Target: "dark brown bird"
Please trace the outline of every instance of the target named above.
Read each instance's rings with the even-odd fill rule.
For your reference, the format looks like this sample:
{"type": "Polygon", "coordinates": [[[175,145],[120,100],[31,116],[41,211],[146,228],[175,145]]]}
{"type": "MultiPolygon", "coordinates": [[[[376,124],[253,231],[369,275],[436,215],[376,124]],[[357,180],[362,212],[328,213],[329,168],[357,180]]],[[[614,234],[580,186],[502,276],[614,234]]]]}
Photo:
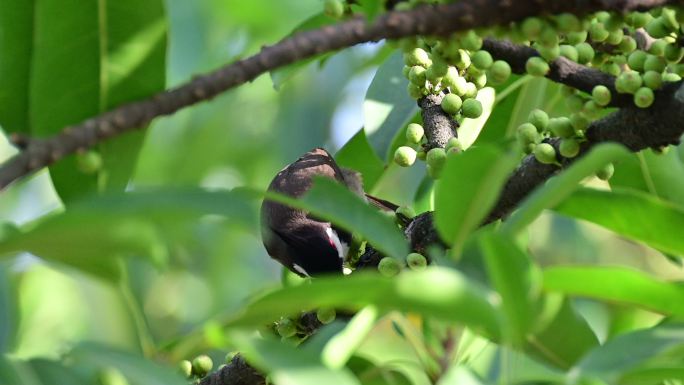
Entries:
{"type": "MultiPolygon", "coordinates": [[[[351,241],[351,234],[325,221],[317,219],[306,212],[264,199],[261,209],[262,239],[269,255],[294,272],[302,276],[313,276],[328,273],[342,273],[344,259],[351,241]]],[[[298,198],[311,189],[314,175],[331,178],[344,185],[360,196],[364,196],[360,175],[353,171],[340,168],[328,152],[320,147],[306,153],[278,173],[269,186],[267,190],[298,198]]]]}

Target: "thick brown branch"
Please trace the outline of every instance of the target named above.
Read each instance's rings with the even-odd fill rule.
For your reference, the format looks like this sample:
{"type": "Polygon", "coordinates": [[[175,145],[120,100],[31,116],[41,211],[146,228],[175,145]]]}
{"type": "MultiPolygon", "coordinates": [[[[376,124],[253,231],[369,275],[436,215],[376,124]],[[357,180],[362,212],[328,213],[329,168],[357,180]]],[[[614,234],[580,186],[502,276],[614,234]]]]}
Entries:
{"type": "Polygon", "coordinates": [[[418,103],[421,109],[421,112],[427,143],[424,150],[428,151],[433,148],[444,148],[449,140],[456,135],[456,130],[459,124],[454,120],[445,112],[441,109],[441,102],[445,95],[440,93],[439,95],[431,94],[419,100],[418,103]]]}
{"type": "Polygon", "coordinates": [[[296,34],[271,47],[264,47],[258,54],[197,78],[182,86],[156,95],[148,99],[125,105],[76,125],[65,128],[60,134],[34,143],[0,167],[0,188],[55,162],[70,154],[138,127],[143,127],[153,118],[174,113],[180,109],[214,97],[229,89],[254,79],[261,74],[316,55],[361,43],[417,35],[437,35],[446,36],[454,32],[479,27],[504,24],[537,14],[568,12],[580,15],[601,9],[621,11],[642,10],[670,3],[682,4],[683,0],[564,0],[464,0],[449,5],[427,6],[404,12],[390,12],[378,18],[370,24],[360,17],[335,25],[296,34]]]}

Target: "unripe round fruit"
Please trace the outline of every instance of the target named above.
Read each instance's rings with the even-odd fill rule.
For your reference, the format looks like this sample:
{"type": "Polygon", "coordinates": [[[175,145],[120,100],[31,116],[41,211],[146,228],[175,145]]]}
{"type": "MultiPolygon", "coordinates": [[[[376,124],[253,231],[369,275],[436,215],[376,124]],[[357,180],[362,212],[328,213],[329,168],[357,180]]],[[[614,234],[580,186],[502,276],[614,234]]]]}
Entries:
{"type": "Polygon", "coordinates": [[[324,7],[324,13],[328,16],[334,18],[338,18],[344,15],[344,3],[340,0],[325,0],[324,7]]]}
{"type": "Polygon", "coordinates": [[[101,169],[103,162],[102,158],[99,152],[90,150],[82,154],[77,154],[77,166],[80,171],[85,174],[93,174],[97,172],[101,169]]]}
{"type": "Polygon", "coordinates": [[[653,55],[648,55],[644,63],[644,71],[649,71],[662,72],[666,69],[667,64],[666,60],[662,57],[653,55]]]}
{"type": "Polygon", "coordinates": [[[617,63],[613,62],[605,62],[601,67],[602,71],[614,76],[618,76],[621,72],[620,66],[617,63]]]}
{"type": "Polygon", "coordinates": [[[213,361],[209,356],[205,355],[199,355],[193,359],[192,364],[192,369],[193,373],[200,377],[204,377],[208,373],[210,372],[213,366],[213,361]]]}
{"type": "Polygon", "coordinates": [[[443,111],[450,115],[454,115],[459,112],[463,103],[462,99],[458,95],[450,93],[444,96],[441,103],[441,107],[443,111]]]}
{"type": "Polygon", "coordinates": [[[187,360],[183,360],[179,362],[178,367],[178,368],[180,372],[185,378],[189,378],[192,374],[192,363],[187,360]]]}
{"type": "Polygon", "coordinates": [[[667,61],[673,63],[678,63],[682,58],[684,51],[677,43],[673,43],[666,46],[664,51],[664,55],[667,61]]]}
{"type": "Polygon", "coordinates": [[[544,164],[553,164],[557,163],[555,150],[553,146],[547,143],[541,143],[536,145],[533,153],[537,161],[544,164]]]}
{"type": "Polygon", "coordinates": [[[462,70],[466,69],[471,65],[471,61],[469,53],[465,50],[459,48],[457,58],[454,58],[456,67],[457,67],[462,70]]]}
{"type": "Polygon", "coordinates": [[[550,62],[558,58],[561,54],[560,47],[557,45],[550,46],[546,46],[538,44],[534,46],[545,61],[550,62]]]}
{"type": "Polygon", "coordinates": [[[466,82],[465,87],[465,92],[463,96],[463,99],[467,99],[474,98],[476,97],[478,93],[478,89],[476,85],[474,83],[470,82],[466,82]]]}
{"type": "Polygon", "coordinates": [[[574,139],[563,139],[560,143],[559,148],[559,152],[561,156],[568,158],[572,158],[578,155],[580,147],[579,143],[574,139]]]}
{"type": "Polygon", "coordinates": [[[548,25],[544,27],[538,40],[539,43],[547,47],[557,46],[559,43],[559,37],[555,29],[548,25]]]}
{"type": "Polygon", "coordinates": [[[533,109],[528,116],[528,122],[535,126],[537,131],[541,133],[547,129],[549,122],[549,118],[548,114],[544,111],[540,109],[533,109]]]}
{"type": "Polygon", "coordinates": [[[493,83],[498,84],[504,83],[510,76],[512,71],[510,65],[506,61],[498,60],[493,63],[488,72],[488,77],[493,83]]]}
{"type": "Polygon", "coordinates": [[[381,259],[378,265],[378,270],[380,274],[386,277],[392,277],[397,275],[401,270],[401,266],[398,261],[391,257],[385,257],[381,259]]]}
{"type": "Polygon", "coordinates": [[[602,109],[592,100],[588,100],[584,105],[582,111],[585,115],[587,117],[591,119],[595,119],[598,117],[599,111],[602,109]]]}
{"type": "Polygon", "coordinates": [[[424,96],[423,95],[423,88],[412,83],[409,83],[407,87],[407,92],[412,99],[419,99],[424,96]]]}
{"type": "Polygon", "coordinates": [[[596,172],[596,176],[600,179],[606,181],[610,179],[614,173],[614,166],[611,162],[604,167],[598,171],[596,172]]]}
{"type": "Polygon", "coordinates": [[[535,143],[539,141],[539,134],[536,127],[531,123],[522,123],[517,129],[517,138],[522,145],[526,145],[531,143],[535,143]]]}
{"type": "Polygon", "coordinates": [[[441,78],[445,76],[448,72],[449,65],[443,58],[438,55],[434,54],[432,56],[432,64],[429,68],[430,72],[434,78],[441,78]]]}
{"type": "Polygon", "coordinates": [[[578,63],[582,64],[586,64],[592,61],[595,56],[595,52],[592,46],[589,43],[583,42],[576,45],[575,47],[577,51],[578,55],[577,59],[578,63]]]}
{"type": "Polygon", "coordinates": [[[402,167],[409,167],[415,163],[417,153],[413,148],[406,146],[401,146],[395,151],[394,158],[395,163],[402,167]]]}
{"type": "Polygon", "coordinates": [[[592,92],[592,96],[595,102],[600,106],[606,106],[610,103],[611,99],[611,92],[607,87],[602,85],[598,85],[593,88],[592,92]]]}
{"type": "Polygon", "coordinates": [[[427,154],[426,161],[432,168],[441,168],[446,160],[446,154],[445,149],[437,147],[429,150],[427,154]]]}
{"type": "Polygon", "coordinates": [[[409,52],[405,56],[405,61],[406,65],[411,66],[421,66],[425,68],[429,67],[432,64],[428,54],[426,51],[420,48],[415,48],[409,52]]]}
{"type": "Polygon", "coordinates": [[[592,41],[597,42],[602,42],[606,40],[610,34],[609,32],[602,23],[594,23],[590,26],[589,33],[590,37],[592,41]]]}
{"type": "Polygon", "coordinates": [[[481,74],[470,76],[470,79],[474,85],[475,85],[478,90],[483,88],[486,86],[487,80],[487,76],[485,73],[481,73],[481,74]]]}
{"type": "Polygon", "coordinates": [[[453,137],[448,140],[446,147],[445,147],[447,151],[447,155],[450,153],[457,153],[463,151],[463,147],[462,144],[458,138],[454,137],[453,137]]]}
{"type": "Polygon", "coordinates": [[[406,260],[408,265],[410,269],[415,270],[424,270],[427,265],[427,259],[422,255],[418,253],[411,253],[407,256],[406,260]]]}
{"type": "Polygon", "coordinates": [[[444,79],[444,83],[450,88],[451,92],[461,97],[466,96],[464,95],[468,92],[468,88],[466,79],[457,75],[455,77],[451,77],[449,73],[444,79]]]}
{"type": "Polygon", "coordinates": [[[648,53],[649,53],[656,56],[663,56],[665,51],[665,48],[668,43],[665,39],[660,39],[653,41],[650,47],[649,46],[648,53]]]}
{"type": "Polygon", "coordinates": [[[555,135],[562,138],[568,138],[574,136],[574,129],[571,122],[569,118],[565,117],[559,117],[557,118],[550,119],[548,129],[555,135]]]}
{"type": "Polygon", "coordinates": [[[645,28],[649,35],[655,39],[659,39],[667,36],[670,32],[669,28],[665,23],[662,18],[659,17],[652,20],[647,24],[645,28]]]}
{"type": "Polygon", "coordinates": [[[237,354],[237,352],[236,351],[232,351],[227,353],[226,354],[224,357],[224,362],[225,364],[229,364],[232,363],[233,360],[237,354]]]}
{"type": "Polygon", "coordinates": [[[637,71],[643,71],[645,62],[648,56],[646,52],[638,50],[631,53],[628,58],[628,64],[631,69],[637,71]]]}
{"type": "Polygon", "coordinates": [[[622,41],[624,37],[624,33],[621,28],[610,32],[608,37],[606,40],[607,43],[613,45],[619,45],[622,41]]]}
{"type": "Polygon", "coordinates": [[[640,28],[645,27],[652,18],[652,17],[649,13],[645,12],[633,12],[630,16],[632,17],[628,20],[631,22],[632,27],[636,28],[640,28]]]}
{"type": "Polygon", "coordinates": [[[588,31],[581,30],[583,31],[573,32],[566,34],[566,41],[568,44],[575,45],[585,42],[588,36],[588,31]]]}
{"type": "Polygon", "coordinates": [[[416,216],[416,212],[411,207],[407,206],[399,206],[401,207],[397,208],[396,213],[405,217],[409,219],[413,218],[416,216]]]}
{"type": "Polygon", "coordinates": [[[485,70],[489,68],[493,63],[493,59],[490,53],[483,50],[481,50],[474,53],[471,57],[472,64],[478,69],[485,70]]]}
{"type": "Polygon", "coordinates": [[[462,46],[466,49],[470,51],[476,51],[481,49],[483,41],[481,37],[474,31],[470,29],[466,34],[461,40],[462,46]]]}
{"type": "Polygon", "coordinates": [[[334,308],[319,308],[316,313],[317,319],[323,324],[328,324],[335,320],[336,316],[336,312],[334,308]]]}
{"type": "Polygon", "coordinates": [[[425,84],[426,78],[426,69],[421,66],[414,66],[410,68],[408,78],[410,82],[422,88],[425,84]]]}
{"type": "Polygon", "coordinates": [[[574,14],[568,13],[563,13],[556,16],[556,21],[558,28],[559,32],[564,33],[575,32],[581,30],[582,26],[580,20],[574,14]]]}
{"type": "Polygon", "coordinates": [[[532,57],[527,60],[526,65],[526,70],[530,75],[535,76],[545,76],[549,72],[550,68],[547,62],[540,57],[532,57]]]}
{"type": "Polygon", "coordinates": [[[561,45],[560,48],[560,55],[569,59],[576,62],[578,61],[578,54],[577,50],[574,46],[570,45],[561,45]]]}
{"type": "MultiPolygon", "coordinates": [[[[284,338],[288,338],[294,336],[297,332],[297,328],[294,322],[291,319],[283,317],[278,321],[276,326],[276,330],[279,335],[284,338]]],[[[193,362],[193,369],[194,367],[194,360],[193,362]]]]}
{"type": "Polygon", "coordinates": [[[580,113],[574,113],[570,115],[570,120],[573,127],[576,133],[580,132],[581,131],[586,131],[590,123],[589,120],[580,113]]]}
{"type": "Polygon", "coordinates": [[[627,54],[633,52],[637,47],[637,43],[635,39],[630,36],[624,36],[618,47],[623,53],[627,54]]]}
{"type": "Polygon", "coordinates": [[[422,139],[424,135],[424,131],[423,127],[419,124],[415,123],[411,123],[407,126],[406,133],[406,137],[407,141],[414,144],[419,144],[422,139]]]}
{"type": "Polygon", "coordinates": [[[481,116],[483,111],[483,107],[479,101],[475,99],[468,99],[463,102],[462,109],[462,113],[464,117],[473,119],[481,116]]]}
{"type": "Polygon", "coordinates": [[[528,17],[521,23],[520,27],[523,34],[528,40],[537,40],[541,33],[544,27],[544,22],[540,19],[536,17],[528,17]]]}
{"type": "Polygon", "coordinates": [[[641,87],[634,95],[634,102],[637,107],[642,108],[647,108],[653,104],[654,100],[654,95],[653,90],[647,87],[641,87]]]}
{"type": "Polygon", "coordinates": [[[642,85],[643,81],[641,77],[638,72],[634,71],[625,71],[617,78],[616,83],[616,88],[618,92],[629,93],[633,93],[637,91],[642,85]]]}
{"type": "Polygon", "coordinates": [[[653,71],[647,71],[642,75],[644,86],[649,88],[655,90],[659,89],[662,85],[663,81],[661,73],[653,71]]]}

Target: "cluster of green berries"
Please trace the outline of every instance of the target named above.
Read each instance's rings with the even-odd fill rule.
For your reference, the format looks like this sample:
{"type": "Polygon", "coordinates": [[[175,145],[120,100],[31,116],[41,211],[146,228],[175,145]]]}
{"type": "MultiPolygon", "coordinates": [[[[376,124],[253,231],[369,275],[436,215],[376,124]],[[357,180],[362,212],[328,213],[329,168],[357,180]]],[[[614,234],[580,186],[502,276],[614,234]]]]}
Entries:
{"type": "MultiPolygon", "coordinates": [[[[531,44],[541,56],[530,58],[526,64],[526,71],[533,76],[546,76],[550,70],[549,63],[561,56],[578,63],[596,68],[616,77],[615,88],[618,93],[631,94],[637,107],[648,108],[654,101],[654,91],[662,87],[663,83],[679,81],[684,74],[684,50],[678,42],[684,20],[684,14],[681,10],[669,8],[660,8],[647,12],[633,12],[626,15],[601,11],[581,20],[572,14],[562,14],[547,18],[531,17],[518,24],[514,31],[514,35],[517,41],[531,44]],[[639,47],[637,37],[644,30],[655,40],[647,47],[639,47]]],[[[608,88],[601,86],[591,94],[599,107],[608,106],[612,97],[608,88]]]]}
{"type": "Polygon", "coordinates": [[[448,141],[445,148],[438,147],[425,151],[426,142],[423,127],[416,123],[412,123],[407,126],[406,133],[406,138],[407,144],[396,149],[394,156],[395,163],[403,167],[408,167],[414,164],[417,159],[425,161],[428,175],[434,179],[438,179],[446,160],[448,154],[460,153],[463,149],[459,140],[454,137],[448,141]]]}
{"type": "MultiPolygon", "coordinates": [[[[390,277],[397,276],[403,268],[403,263],[394,258],[390,257],[385,257],[378,263],[378,270],[383,276],[390,277]]],[[[426,257],[418,253],[411,253],[407,255],[405,263],[412,270],[416,270],[416,271],[425,269],[428,263],[426,257]]]]}
{"type": "Polygon", "coordinates": [[[179,369],[181,373],[187,378],[202,378],[206,376],[212,369],[214,364],[212,359],[207,355],[203,354],[194,358],[192,361],[184,360],[179,363],[179,369]]]}
{"type": "Polygon", "coordinates": [[[542,110],[536,109],[529,114],[527,121],[519,126],[516,134],[518,142],[522,150],[528,154],[533,154],[538,161],[545,164],[558,164],[555,147],[543,140],[552,136],[561,138],[559,149],[560,155],[567,158],[573,158],[579,154],[581,141],[584,141],[584,131],[587,125],[585,121],[579,121],[579,116],[574,119],[566,117],[549,118],[548,114],[542,110]]]}

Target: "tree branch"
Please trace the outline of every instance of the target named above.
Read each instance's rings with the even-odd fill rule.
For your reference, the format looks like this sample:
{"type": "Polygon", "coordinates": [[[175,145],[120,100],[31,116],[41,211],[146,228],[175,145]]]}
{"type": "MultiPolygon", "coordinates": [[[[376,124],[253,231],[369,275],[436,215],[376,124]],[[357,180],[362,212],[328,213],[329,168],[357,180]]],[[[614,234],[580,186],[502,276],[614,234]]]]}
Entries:
{"type": "Polygon", "coordinates": [[[505,24],[539,14],[568,12],[580,15],[601,9],[620,11],[642,10],[671,3],[683,4],[682,0],[517,0],[464,0],[452,4],[435,6],[423,6],[410,11],[393,11],[380,16],[372,24],[359,17],[334,25],[296,34],[270,47],[266,46],[257,54],[201,76],[177,88],[157,94],[147,99],[121,106],[111,111],[64,129],[60,134],[44,139],[36,139],[23,151],[0,166],[0,189],[19,179],[55,162],[79,150],[83,150],[107,139],[147,125],[153,118],[171,114],[185,107],[210,99],[227,90],[252,80],[261,74],[313,56],[362,43],[418,35],[446,36],[454,32],[480,27],[505,24]]]}

